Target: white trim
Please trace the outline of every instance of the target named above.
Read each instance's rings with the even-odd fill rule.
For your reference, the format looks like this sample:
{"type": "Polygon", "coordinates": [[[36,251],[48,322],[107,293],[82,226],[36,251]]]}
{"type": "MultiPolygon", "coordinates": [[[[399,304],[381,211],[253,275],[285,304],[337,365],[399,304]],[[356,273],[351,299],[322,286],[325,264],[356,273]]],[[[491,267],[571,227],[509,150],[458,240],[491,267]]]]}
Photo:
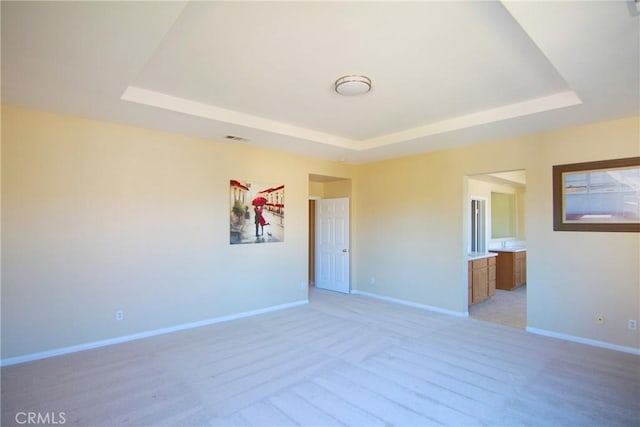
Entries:
{"type": "Polygon", "coordinates": [[[400,131],[363,140],[357,140],[322,132],[220,107],[134,86],[128,86],[120,98],[123,100],[173,111],[220,122],[229,123],[311,141],[355,151],[365,151],[380,147],[459,130],[547,111],[579,105],[583,103],[575,92],[570,90],[476,112],[400,131]]]}
{"type": "Polygon", "coordinates": [[[574,91],[568,90],[550,95],[480,111],[436,122],[365,140],[358,141],[358,150],[369,150],[380,147],[459,130],[529,115],[578,105],[582,104],[582,101],[574,91]]]}
{"type": "Polygon", "coordinates": [[[229,321],[258,315],[308,304],[309,300],[307,299],[285,304],[244,312],[183,324],[173,326],[104,340],[97,341],[24,355],[0,360],[0,367],[9,366],[66,354],[112,345],[175,332],[229,321]]]}
{"type": "MultiPolygon", "coordinates": [[[[470,219],[467,229],[468,231],[467,238],[468,236],[468,242],[467,246],[468,250],[467,253],[478,252],[487,252],[489,244],[489,239],[488,237],[490,233],[489,220],[490,216],[487,212],[489,211],[491,206],[487,197],[481,196],[469,196],[466,206],[464,215],[469,215],[470,206],[473,201],[479,201],[484,202],[484,212],[482,212],[484,221],[484,227],[483,231],[484,237],[484,245],[483,251],[472,251],[472,241],[474,240],[471,235],[473,221],[470,219]]],[[[468,269],[465,262],[465,271],[468,271],[468,269]]]]}
{"type": "Polygon", "coordinates": [[[347,138],[265,118],[220,107],[134,86],[128,86],[120,99],[127,101],[155,107],[216,121],[238,125],[282,135],[293,137],[338,147],[353,150],[357,141],[347,138]]]}
{"type": "MultiPolygon", "coordinates": [[[[631,347],[618,345],[602,341],[594,340],[566,334],[559,333],[527,326],[526,331],[530,333],[587,345],[628,353],[636,355],[640,355],[640,348],[631,347]]],[[[350,294],[360,295],[385,301],[399,304],[430,311],[460,317],[469,317],[468,311],[463,312],[459,312],[422,304],[368,292],[356,290],[352,290],[350,294]]]]}
{"type": "Polygon", "coordinates": [[[453,316],[458,317],[469,317],[468,311],[461,312],[457,311],[449,310],[437,307],[413,302],[377,294],[363,291],[355,290],[351,290],[351,294],[360,295],[385,301],[403,305],[421,309],[429,311],[453,316]]]}
{"type": "Polygon", "coordinates": [[[640,348],[628,347],[614,344],[602,341],[594,340],[580,337],[536,328],[527,326],[526,331],[531,333],[540,335],[588,345],[632,354],[636,355],[640,355],[640,348]]]}

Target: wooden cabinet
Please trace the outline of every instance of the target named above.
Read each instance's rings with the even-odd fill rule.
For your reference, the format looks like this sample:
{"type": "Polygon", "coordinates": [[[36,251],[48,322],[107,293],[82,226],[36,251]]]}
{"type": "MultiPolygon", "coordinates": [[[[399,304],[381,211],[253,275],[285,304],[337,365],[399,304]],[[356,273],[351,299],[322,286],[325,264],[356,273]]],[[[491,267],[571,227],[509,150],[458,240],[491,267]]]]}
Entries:
{"type": "Polygon", "coordinates": [[[469,306],[473,304],[473,263],[472,261],[468,261],[468,304],[469,306]]]}
{"type": "Polygon", "coordinates": [[[496,257],[488,258],[488,296],[491,297],[495,295],[496,291],[496,257]]]}
{"type": "Polygon", "coordinates": [[[488,276],[487,259],[472,261],[473,265],[472,270],[472,303],[476,303],[484,300],[488,298],[488,276]]]}
{"type": "Polygon", "coordinates": [[[526,284],[526,252],[522,251],[524,252],[519,252],[515,253],[515,286],[520,286],[526,284]]]}
{"type": "Polygon", "coordinates": [[[507,290],[511,290],[526,283],[526,251],[515,252],[494,250],[498,254],[496,262],[496,285],[498,289],[507,290]]]}
{"type": "Polygon", "coordinates": [[[468,285],[469,305],[483,301],[495,294],[496,284],[496,264],[495,257],[489,257],[470,261],[468,262],[468,285]]]}

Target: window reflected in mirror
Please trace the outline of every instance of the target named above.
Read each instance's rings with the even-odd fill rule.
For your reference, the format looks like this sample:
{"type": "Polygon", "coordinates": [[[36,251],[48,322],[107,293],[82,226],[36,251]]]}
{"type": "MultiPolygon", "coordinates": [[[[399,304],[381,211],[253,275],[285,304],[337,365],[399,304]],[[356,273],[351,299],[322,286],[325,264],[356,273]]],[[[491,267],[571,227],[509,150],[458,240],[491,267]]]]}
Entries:
{"type": "Polygon", "coordinates": [[[470,253],[482,253],[486,252],[487,245],[486,244],[486,200],[474,198],[470,202],[470,253]]]}

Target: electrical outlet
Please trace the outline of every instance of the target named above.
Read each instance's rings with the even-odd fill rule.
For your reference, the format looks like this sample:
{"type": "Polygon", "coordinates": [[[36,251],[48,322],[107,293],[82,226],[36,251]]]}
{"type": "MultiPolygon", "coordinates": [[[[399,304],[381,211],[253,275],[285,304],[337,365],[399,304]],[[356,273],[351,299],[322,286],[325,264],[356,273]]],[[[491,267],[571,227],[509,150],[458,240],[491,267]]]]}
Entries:
{"type": "Polygon", "coordinates": [[[120,321],[124,319],[124,315],[123,310],[117,310],[115,314],[115,317],[117,321],[120,321]]]}
{"type": "Polygon", "coordinates": [[[308,287],[308,286],[307,282],[303,281],[301,281],[300,284],[300,289],[303,290],[308,287]]]}
{"type": "Polygon", "coordinates": [[[631,319],[629,320],[628,321],[628,329],[631,330],[637,330],[637,320],[631,319]]]}
{"type": "Polygon", "coordinates": [[[596,318],[596,323],[601,325],[605,323],[605,319],[604,315],[597,315],[596,318]]]}
{"type": "Polygon", "coordinates": [[[374,285],[376,281],[375,277],[373,276],[371,276],[370,279],[370,285],[374,285]]]}

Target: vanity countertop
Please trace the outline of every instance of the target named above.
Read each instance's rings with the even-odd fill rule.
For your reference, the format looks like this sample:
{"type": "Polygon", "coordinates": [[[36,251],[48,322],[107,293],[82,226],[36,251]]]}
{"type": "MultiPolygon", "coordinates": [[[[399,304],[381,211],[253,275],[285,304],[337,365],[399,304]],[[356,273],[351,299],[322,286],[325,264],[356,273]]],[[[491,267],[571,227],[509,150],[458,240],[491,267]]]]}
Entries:
{"type": "Polygon", "coordinates": [[[499,254],[496,253],[488,252],[479,253],[481,252],[473,252],[468,254],[468,260],[470,261],[482,259],[486,258],[495,257],[499,254]]]}
{"type": "Polygon", "coordinates": [[[525,247],[506,247],[504,248],[493,248],[489,249],[489,251],[494,252],[522,252],[527,250],[527,248],[525,247]]]}

